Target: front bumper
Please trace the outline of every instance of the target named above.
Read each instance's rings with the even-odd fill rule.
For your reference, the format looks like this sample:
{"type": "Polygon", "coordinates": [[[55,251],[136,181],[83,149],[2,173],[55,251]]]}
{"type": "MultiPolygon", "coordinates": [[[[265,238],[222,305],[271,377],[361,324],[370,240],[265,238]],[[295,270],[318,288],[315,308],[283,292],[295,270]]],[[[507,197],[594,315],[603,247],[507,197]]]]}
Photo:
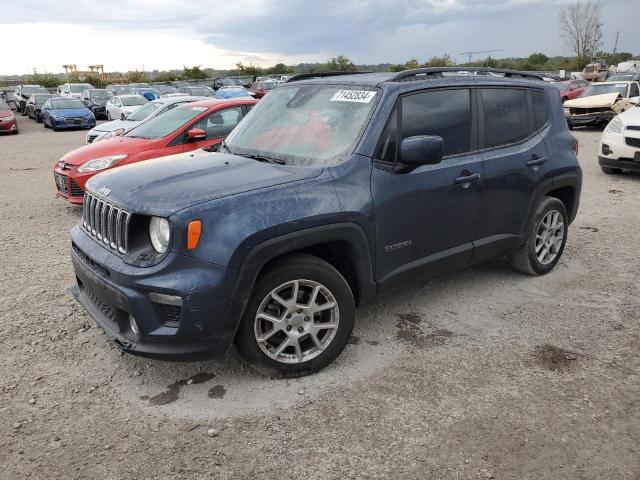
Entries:
{"type": "Polygon", "coordinates": [[[0,132],[14,132],[14,133],[18,131],[17,122],[13,120],[9,122],[0,122],[0,132]]]}
{"type": "Polygon", "coordinates": [[[106,118],[106,107],[101,105],[91,106],[92,113],[93,112],[96,117],[100,116],[106,118]]]}
{"type": "Polygon", "coordinates": [[[83,204],[84,190],[75,177],[68,174],[72,171],[63,169],[56,165],[54,169],[54,181],[56,188],[56,194],[74,204],[83,204]]]}
{"type": "Polygon", "coordinates": [[[57,129],[62,129],[85,128],[92,128],[96,126],[96,122],[95,119],[83,119],[77,122],[74,120],[62,118],[52,119],[57,129]]]}
{"type": "Polygon", "coordinates": [[[143,268],[128,265],[117,255],[107,250],[77,226],[72,229],[72,259],[77,281],[77,298],[96,322],[115,343],[126,352],[148,357],[180,361],[198,360],[223,355],[231,344],[235,330],[221,328],[221,321],[235,276],[233,271],[172,252],[157,265],[143,268]],[[180,298],[180,306],[163,304],[164,298],[180,298]],[[139,330],[136,334],[131,326],[132,315],[139,330]]]}
{"type": "Polygon", "coordinates": [[[577,114],[565,115],[567,123],[571,128],[573,127],[605,125],[617,114],[611,110],[612,111],[605,111],[583,114],[577,114]]]}
{"type": "Polygon", "coordinates": [[[637,170],[640,166],[640,130],[631,130],[625,127],[622,134],[613,134],[605,130],[602,135],[598,153],[600,165],[605,167],[637,170]]]}

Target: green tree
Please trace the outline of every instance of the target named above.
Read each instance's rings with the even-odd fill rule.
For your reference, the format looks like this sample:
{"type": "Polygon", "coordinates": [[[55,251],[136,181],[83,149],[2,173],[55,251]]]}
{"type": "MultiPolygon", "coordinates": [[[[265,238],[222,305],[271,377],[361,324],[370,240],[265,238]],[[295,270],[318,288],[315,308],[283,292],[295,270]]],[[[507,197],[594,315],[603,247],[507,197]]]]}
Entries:
{"type": "Polygon", "coordinates": [[[175,72],[169,71],[171,72],[161,72],[157,75],[154,77],[154,81],[159,82],[166,82],[178,80],[182,79],[182,76],[175,72]]]}
{"type": "Polygon", "coordinates": [[[448,53],[440,57],[436,56],[430,58],[423,66],[426,67],[445,67],[454,66],[455,63],[448,53]]]}
{"type": "Polygon", "coordinates": [[[46,88],[50,88],[57,87],[61,83],[59,78],[52,74],[40,74],[34,69],[33,75],[28,76],[26,82],[30,84],[40,85],[46,88]]]}
{"type": "Polygon", "coordinates": [[[92,85],[97,88],[103,88],[106,84],[101,78],[97,76],[92,76],[90,75],[86,77],[85,76],[84,83],[88,83],[92,85]]]}
{"type": "Polygon", "coordinates": [[[358,71],[356,65],[352,63],[350,59],[342,55],[338,55],[340,56],[330,58],[327,64],[327,68],[329,71],[350,72],[354,72],[358,71]]]}
{"type": "Polygon", "coordinates": [[[237,70],[239,75],[246,76],[262,76],[263,72],[262,68],[250,65],[245,65],[241,62],[238,62],[236,65],[237,70]]]}
{"type": "Polygon", "coordinates": [[[197,65],[190,68],[186,66],[183,66],[183,73],[182,77],[186,79],[201,80],[207,78],[207,75],[201,70],[201,66],[197,65]]]}
{"type": "Polygon", "coordinates": [[[136,71],[131,71],[127,73],[127,77],[129,82],[134,83],[140,83],[145,81],[145,76],[144,72],[140,72],[139,70],[134,70],[136,71]]]}
{"type": "Polygon", "coordinates": [[[535,52],[537,53],[532,53],[528,58],[528,63],[538,66],[543,65],[547,63],[549,59],[545,54],[535,52]]]}
{"type": "Polygon", "coordinates": [[[293,68],[289,67],[282,63],[279,63],[269,68],[266,71],[267,74],[274,75],[282,75],[286,74],[293,73],[293,68]]]}

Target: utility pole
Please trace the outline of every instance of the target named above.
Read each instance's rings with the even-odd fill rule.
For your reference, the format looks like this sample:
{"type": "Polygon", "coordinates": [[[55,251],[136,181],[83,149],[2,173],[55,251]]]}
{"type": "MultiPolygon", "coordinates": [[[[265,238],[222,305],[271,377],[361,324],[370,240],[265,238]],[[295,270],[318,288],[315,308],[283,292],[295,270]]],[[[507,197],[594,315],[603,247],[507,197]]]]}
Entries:
{"type": "Polygon", "coordinates": [[[617,49],[619,38],[619,37],[620,31],[616,32],[615,44],[614,45],[613,54],[615,57],[616,51],[617,53],[617,49]]]}

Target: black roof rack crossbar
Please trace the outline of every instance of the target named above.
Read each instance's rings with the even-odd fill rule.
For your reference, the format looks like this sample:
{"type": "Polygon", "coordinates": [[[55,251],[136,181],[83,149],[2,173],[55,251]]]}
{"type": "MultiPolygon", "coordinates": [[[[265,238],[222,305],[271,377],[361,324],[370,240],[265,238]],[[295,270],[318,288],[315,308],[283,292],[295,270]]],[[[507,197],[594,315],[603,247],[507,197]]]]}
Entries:
{"type": "Polygon", "coordinates": [[[285,83],[307,79],[312,78],[319,78],[333,76],[350,75],[365,74],[373,72],[367,71],[348,72],[342,71],[337,71],[333,72],[306,73],[297,74],[287,79],[285,83]]]}
{"type": "Polygon", "coordinates": [[[455,74],[458,73],[462,74],[466,72],[470,73],[489,74],[493,73],[501,76],[513,78],[514,77],[531,79],[544,81],[541,75],[520,71],[483,67],[467,67],[462,66],[458,67],[441,67],[421,68],[402,71],[386,81],[393,82],[406,81],[428,76],[441,76],[445,73],[455,74]]]}

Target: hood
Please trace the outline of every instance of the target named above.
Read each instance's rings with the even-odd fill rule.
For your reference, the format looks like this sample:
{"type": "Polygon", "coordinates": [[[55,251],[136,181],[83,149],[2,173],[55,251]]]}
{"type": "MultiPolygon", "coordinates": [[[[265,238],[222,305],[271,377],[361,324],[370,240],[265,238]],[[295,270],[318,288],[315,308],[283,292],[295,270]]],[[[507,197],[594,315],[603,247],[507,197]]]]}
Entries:
{"type": "Polygon", "coordinates": [[[71,117],[86,116],[90,114],[90,110],[86,109],[52,109],[51,111],[52,115],[64,117],[71,117]]]}
{"type": "Polygon", "coordinates": [[[101,124],[95,128],[96,131],[107,132],[111,132],[123,128],[127,131],[131,130],[133,128],[141,123],[140,121],[114,120],[113,121],[107,122],[101,124]]]}
{"type": "Polygon", "coordinates": [[[87,184],[87,188],[94,193],[105,187],[110,190],[108,199],[121,206],[137,212],[166,217],[182,209],[207,201],[254,190],[302,180],[315,177],[322,173],[322,168],[306,168],[275,165],[233,155],[208,152],[201,149],[194,152],[169,156],[128,165],[104,172],[91,178],[87,184]]]}
{"type": "Polygon", "coordinates": [[[109,139],[83,146],[72,151],[63,156],[60,160],[71,165],[77,166],[91,160],[111,155],[126,154],[133,151],[138,152],[141,147],[148,145],[150,149],[157,140],[153,139],[148,139],[125,137],[115,137],[109,139]]]}
{"type": "Polygon", "coordinates": [[[563,105],[564,107],[573,108],[587,108],[610,107],[617,101],[620,96],[621,95],[616,92],[586,97],[582,97],[567,101],[563,105]]]}

